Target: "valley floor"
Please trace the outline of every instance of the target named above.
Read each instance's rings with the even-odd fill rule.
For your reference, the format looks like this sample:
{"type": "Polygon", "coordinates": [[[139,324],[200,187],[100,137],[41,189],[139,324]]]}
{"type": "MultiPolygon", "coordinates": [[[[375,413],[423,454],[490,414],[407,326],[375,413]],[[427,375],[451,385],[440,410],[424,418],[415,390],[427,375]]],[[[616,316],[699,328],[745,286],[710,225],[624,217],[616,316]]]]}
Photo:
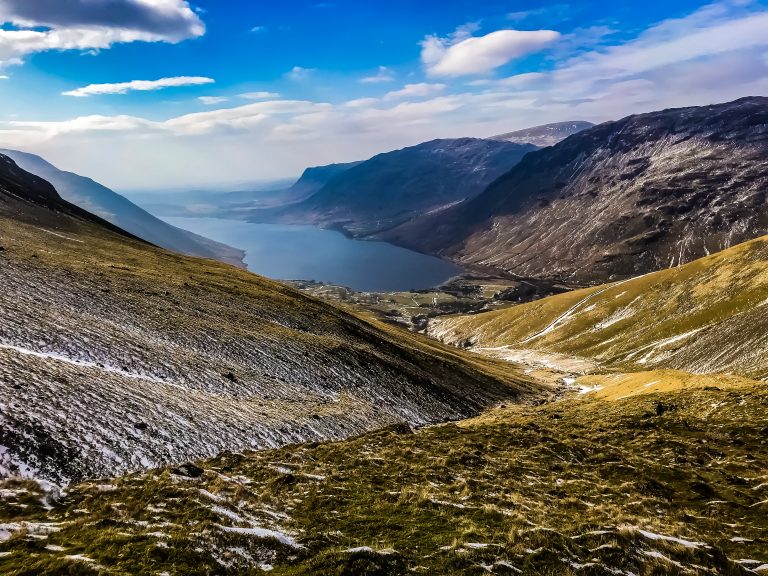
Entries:
{"type": "Polygon", "coordinates": [[[625,574],[768,574],[768,391],[763,383],[731,376],[692,376],[670,370],[626,375],[583,376],[574,384],[591,393],[570,392],[540,404],[499,406],[474,419],[412,431],[398,426],[341,442],[300,445],[277,450],[231,454],[177,469],[166,469],[73,486],[58,498],[31,481],[4,481],[0,509],[0,573],[18,576],[37,574],[289,574],[625,574]]]}

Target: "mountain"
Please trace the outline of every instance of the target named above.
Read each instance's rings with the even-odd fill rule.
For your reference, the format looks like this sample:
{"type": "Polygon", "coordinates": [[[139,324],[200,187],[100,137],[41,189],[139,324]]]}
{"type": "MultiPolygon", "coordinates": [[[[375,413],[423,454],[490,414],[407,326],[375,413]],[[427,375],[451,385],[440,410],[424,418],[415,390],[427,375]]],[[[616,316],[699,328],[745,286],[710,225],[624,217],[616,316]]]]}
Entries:
{"type": "Polygon", "coordinates": [[[482,191],[486,186],[536,148],[532,145],[467,138],[449,140],[437,140],[379,155],[349,168],[331,178],[324,186],[304,201],[273,211],[256,211],[247,218],[253,221],[278,221],[290,223],[309,223],[335,227],[357,236],[369,236],[398,225],[420,214],[437,212],[474,196],[482,191]]]}
{"type": "Polygon", "coordinates": [[[520,144],[529,143],[539,147],[546,147],[554,145],[574,134],[593,127],[594,123],[583,121],[568,121],[566,122],[552,123],[499,135],[489,138],[493,140],[506,141],[520,144]]]}
{"type": "Polygon", "coordinates": [[[509,360],[561,363],[569,358],[586,359],[593,363],[589,370],[632,370],[673,369],[696,373],[732,373],[758,380],[768,378],[768,237],[761,237],[682,266],[611,284],[570,292],[502,310],[470,316],[449,317],[430,320],[428,334],[445,342],[509,360]]]}
{"type": "Polygon", "coordinates": [[[13,219],[33,225],[43,225],[68,223],[70,218],[93,223],[119,235],[138,240],[133,236],[103,219],[88,212],[79,207],[64,200],[49,182],[20,168],[10,157],[0,154],[0,216],[13,219]]]}
{"type": "Polygon", "coordinates": [[[13,150],[0,150],[0,153],[14,160],[21,168],[50,182],[64,199],[151,243],[179,253],[215,259],[241,266],[244,253],[239,250],[172,226],[157,218],[108,188],[90,179],[73,173],[60,170],[39,156],[13,150]]]}
{"type": "Polygon", "coordinates": [[[402,421],[414,426],[468,416],[495,402],[536,390],[505,366],[464,355],[426,338],[362,319],[279,284],[222,263],[171,253],[119,232],[115,227],[62,200],[50,184],[18,168],[8,157],[0,156],[0,364],[0,475],[19,474],[64,483],[90,477],[100,477],[249,448],[264,448],[299,442],[341,438],[402,421]]]}
{"type": "Polygon", "coordinates": [[[521,275],[587,282],[629,277],[690,261],[768,232],[768,98],[752,97],[725,104],[668,110],[630,117],[582,131],[556,145],[527,155],[520,163],[471,201],[429,218],[421,219],[387,234],[385,239],[467,264],[487,266],[521,275]]]}
{"type": "Polygon", "coordinates": [[[361,164],[361,162],[352,162],[350,163],[332,164],[330,165],[307,168],[297,182],[296,182],[280,197],[288,201],[301,201],[311,196],[319,191],[332,180],[338,176],[361,164]]]}

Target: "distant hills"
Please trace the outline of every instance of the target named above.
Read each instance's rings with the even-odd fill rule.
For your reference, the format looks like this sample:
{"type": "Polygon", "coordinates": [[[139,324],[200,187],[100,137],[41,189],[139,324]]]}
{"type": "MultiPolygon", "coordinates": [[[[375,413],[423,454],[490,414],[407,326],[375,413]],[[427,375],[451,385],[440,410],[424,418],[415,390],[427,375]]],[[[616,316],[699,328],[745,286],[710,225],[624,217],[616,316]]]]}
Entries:
{"type": "Polygon", "coordinates": [[[39,156],[14,150],[0,150],[0,153],[14,160],[21,168],[50,182],[62,198],[149,242],[173,251],[185,254],[215,259],[241,266],[244,253],[239,250],[172,226],[154,216],[108,188],[90,179],[71,172],[62,171],[39,156]]]}
{"type": "Polygon", "coordinates": [[[478,194],[490,183],[536,148],[532,145],[480,139],[463,138],[450,140],[437,140],[378,155],[340,171],[304,201],[268,211],[255,211],[246,217],[252,221],[277,221],[287,223],[312,223],[341,229],[354,236],[369,236],[398,225],[424,213],[437,212],[478,194]]]}
{"type": "Polygon", "coordinates": [[[486,139],[474,138],[442,139],[380,154],[364,161],[308,168],[292,186],[274,189],[217,193],[189,193],[182,195],[159,196],[147,203],[142,195],[142,204],[160,214],[172,216],[211,216],[242,219],[258,222],[274,222],[300,224],[315,224],[339,229],[350,235],[364,237],[374,235],[429,212],[439,211],[477,195],[495,179],[514,166],[526,153],[551,144],[593,125],[587,122],[575,121],[539,126],[486,139]]]}
{"type": "Polygon", "coordinates": [[[385,234],[387,240],[470,265],[478,265],[525,276],[592,282],[624,278],[684,263],[761,235],[768,233],[768,98],[756,97],[718,105],[666,110],[608,122],[576,134],[551,147],[533,152],[474,199],[441,213],[419,218],[385,234]]]}

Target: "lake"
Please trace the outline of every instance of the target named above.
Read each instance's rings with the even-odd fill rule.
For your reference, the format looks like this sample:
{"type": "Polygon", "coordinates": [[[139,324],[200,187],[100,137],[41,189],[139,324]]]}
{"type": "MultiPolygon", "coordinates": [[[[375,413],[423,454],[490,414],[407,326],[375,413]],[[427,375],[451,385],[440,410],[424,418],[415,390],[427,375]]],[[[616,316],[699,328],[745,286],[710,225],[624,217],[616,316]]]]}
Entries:
{"type": "Polygon", "coordinates": [[[173,225],[242,250],[246,252],[245,263],[250,271],[270,278],[284,280],[311,280],[345,286],[360,291],[404,291],[434,287],[461,273],[463,269],[451,263],[382,242],[353,240],[336,231],[307,226],[268,224],[255,224],[246,222],[211,218],[165,217],[164,220],[173,225]]]}

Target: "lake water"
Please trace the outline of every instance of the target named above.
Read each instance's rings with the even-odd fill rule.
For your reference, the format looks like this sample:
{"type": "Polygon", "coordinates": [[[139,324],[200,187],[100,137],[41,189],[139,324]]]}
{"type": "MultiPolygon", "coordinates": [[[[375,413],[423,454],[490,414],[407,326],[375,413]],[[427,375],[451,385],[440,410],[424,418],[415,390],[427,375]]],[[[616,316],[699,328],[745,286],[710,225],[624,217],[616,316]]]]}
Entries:
{"type": "Polygon", "coordinates": [[[175,226],[246,251],[245,263],[252,272],[275,279],[288,280],[312,280],[346,286],[359,291],[403,291],[434,287],[461,273],[461,268],[445,261],[384,243],[349,239],[339,232],[308,226],[261,224],[210,218],[167,217],[163,219],[175,226]]]}

